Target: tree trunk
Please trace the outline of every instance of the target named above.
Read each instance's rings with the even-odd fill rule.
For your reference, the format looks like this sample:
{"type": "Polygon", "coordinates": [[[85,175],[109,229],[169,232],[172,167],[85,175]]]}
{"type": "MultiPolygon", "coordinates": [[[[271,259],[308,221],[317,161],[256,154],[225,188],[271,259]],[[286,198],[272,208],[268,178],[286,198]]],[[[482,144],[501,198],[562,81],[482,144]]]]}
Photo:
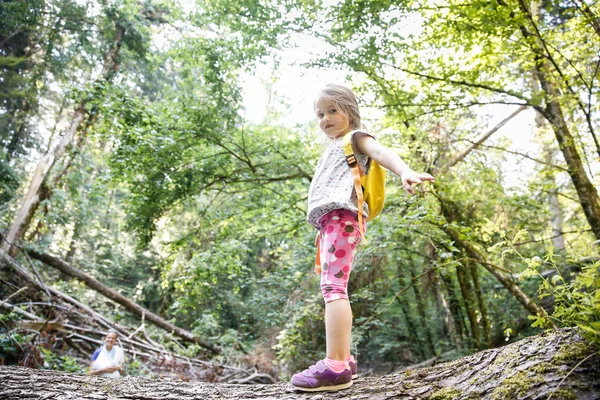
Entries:
{"type": "MultiPolygon", "coordinates": [[[[17,249],[10,244],[22,239],[34,214],[43,198],[41,190],[50,170],[54,164],[56,160],[64,154],[87,115],[86,106],[86,100],[81,100],[75,109],[74,114],[69,127],[54,150],[45,155],[39,162],[36,168],[27,193],[19,211],[4,241],[0,245],[1,250],[8,251],[11,256],[15,256],[17,249]]],[[[96,83],[98,83],[109,80],[115,73],[118,69],[119,64],[117,59],[123,40],[125,32],[125,27],[117,24],[112,46],[105,56],[102,71],[96,83]]]]}
{"type": "Polygon", "coordinates": [[[417,304],[417,310],[419,314],[422,329],[425,333],[425,338],[427,345],[427,350],[428,356],[435,356],[436,352],[430,325],[427,320],[425,303],[421,291],[421,281],[412,270],[410,271],[413,282],[412,286],[415,296],[417,304]]]}
{"type": "Polygon", "coordinates": [[[444,335],[449,335],[457,349],[462,346],[461,341],[463,339],[458,336],[456,329],[454,325],[454,318],[451,310],[445,295],[440,284],[439,276],[435,275],[433,285],[435,291],[436,297],[438,304],[438,311],[443,312],[444,318],[445,327],[446,327],[444,335]]]}
{"type": "Polygon", "coordinates": [[[448,295],[449,300],[449,304],[454,323],[454,326],[456,330],[457,337],[460,342],[459,348],[462,347],[462,342],[464,341],[465,337],[466,326],[463,318],[461,314],[460,304],[456,292],[453,279],[447,274],[442,271],[438,271],[446,288],[448,295]]]}
{"type": "Polygon", "coordinates": [[[239,385],[178,382],[128,377],[119,381],[100,377],[18,367],[0,366],[0,399],[52,399],[71,400],[89,398],[100,400],[142,399],[147,400],[237,399],[366,399],[379,400],[397,398],[408,400],[425,399],[454,399],[458,400],[477,399],[488,400],[511,399],[547,399],[552,393],[552,399],[579,399],[600,400],[600,356],[573,329],[565,329],[528,338],[501,348],[491,349],[453,361],[426,368],[410,370],[379,377],[362,377],[348,389],[333,393],[318,395],[294,391],[289,382],[270,385],[239,385]]]}
{"type": "MultiPolygon", "coordinates": [[[[533,34],[523,21],[518,27],[526,41],[531,42],[533,58],[536,76],[545,95],[545,108],[540,110],[551,126],[568,167],[568,172],[570,176],[587,220],[597,240],[600,240],[600,199],[595,187],[589,179],[585,171],[573,137],[566,123],[563,110],[559,101],[561,97],[560,89],[553,79],[553,75],[550,69],[550,64],[546,56],[545,46],[539,33],[533,34]]],[[[518,2],[521,10],[530,20],[532,24],[535,19],[525,1],[521,0],[518,2]]],[[[509,6],[504,0],[497,0],[500,5],[509,6]]],[[[537,28],[533,25],[532,30],[537,32],[537,28]]]]}
{"type": "Polygon", "coordinates": [[[469,282],[465,267],[459,263],[456,267],[457,277],[466,309],[471,331],[472,343],[474,344],[474,348],[481,349],[481,342],[479,328],[477,320],[476,303],[473,293],[473,289],[469,282]]]}
{"type": "Polygon", "coordinates": [[[550,221],[552,229],[552,240],[555,251],[561,253],[565,252],[565,239],[563,233],[563,221],[562,210],[559,201],[555,174],[548,170],[548,180],[547,182],[549,187],[548,196],[548,201],[550,216],[550,221]]]}
{"type": "Polygon", "coordinates": [[[485,342],[488,348],[492,348],[491,329],[489,319],[487,311],[487,307],[484,301],[483,292],[479,282],[478,268],[477,264],[471,264],[469,268],[474,286],[475,292],[481,315],[481,323],[483,330],[485,342]]]}
{"type": "Polygon", "coordinates": [[[416,326],[413,320],[409,305],[406,301],[404,296],[397,296],[396,299],[398,302],[404,315],[409,336],[414,339],[418,348],[420,355],[422,359],[428,359],[425,351],[425,346],[421,342],[420,337],[421,337],[417,331],[416,326]]]}
{"type": "Polygon", "coordinates": [[[584,213],[597,240],[600,240],[600,199],[594,186],[589,179],[584,169],[582,161],[575,145],[574,139],[567,127],[561,107],[556,98],[558,91],[544,74],[545,68],[541,65],[538,69],[538,74],[542,87],[547,94],[547,115],[560,147],[568,167],[568,172],[577,192],[584,213]]]}
{"type": "Polygon", "coordinates": [[[219,353],[219,348],[213,344],[202,339],[187,331],[172,324],[161,317],[130,300],[116,291],[103,284],[94,278],[86,274],[63,261],[47,254],[42,254],[28,249],[27,253],[32,257],[66,274],[83,282],[90,288],[98,292],[126,308],[127,310],[141,318],[144,317],[148,321],[159,327],[171,332],[185,340],[197,344],[214,353],[219,353]]]}
{"type": "Polygon", "coordinates": [[[462,338],[459,337],[456,330],[454,322],[454,317],[446,296],[440,283],[441,278],[440,273],[434,266],[434,263],[438,261],[438,255],[435,247],[431,242],[427,246],[427,257],[429,268],[431,268],[432,273],[431,274],[432,286],[436,300],[438,313],[443,314],[444,316],[445,329],[441,330],[443,335],[448,335],[457,348],[461,348],[462,344],[461,345],[462,338]]]}
{"type": "MultiPolygon", "coordinates": [[[[562,252],[565,250],[565,246],[563,233],[563,221],[562,212],[558,197],[558,191],[555,173],[551,168],[547,168],[544,172],[546,183],[549,187],[548,194],[548,204],[550,215],[552,231],[552,239],[555,251],[562,252]]],[[[544,133],[547,127],[547,121],[540,111],[536,110],[535,120],[538,131],[544,133]]],[[[554,150],[542,144],[545,162],[550,166],[554,164],[554,150]]],[[[534,70],[530,84],[533,90],[536,95],[542,95],[539,83],[534,70]]]]}
{"type": "Polygon", "coordinates": [[[456,244],[464,249],[468,255],[489,271],[529,312],[535,315],[546,315],[546,311],[536,303],[520,289],[516,283],[502,272],[491,265],[487,260],[484,255],[479,252],[472,244],[462,238],[459,232],[449,226],[446,226],[441,228],[446,231],[455,242],[456,244]]]}

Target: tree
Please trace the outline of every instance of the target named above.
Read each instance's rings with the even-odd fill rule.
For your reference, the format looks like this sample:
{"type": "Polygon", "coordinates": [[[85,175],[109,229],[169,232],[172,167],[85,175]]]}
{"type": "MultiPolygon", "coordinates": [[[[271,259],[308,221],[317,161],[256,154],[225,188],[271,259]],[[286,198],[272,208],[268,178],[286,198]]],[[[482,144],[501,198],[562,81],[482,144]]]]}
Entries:
{"type": "Polygon", "coordinates": [[[374,89],[397,124],[408,123],[421,116],[447,114],[454,110],[493,104],[528,106],[540,112],[552,127],[585,216],[596,238],[600,240],[600,199],[592,181],[586,173],[580,153],[588,144],[573,136],[572,131],[586,130],[598,148],[592,109],[597,111],[597,63],[593,58],[600,39],[593,28],[594,9],[576,4],[563,7],[552,2],[532,12],[537,3],[499,1],[493,4],[472,3],[468,5],[456,3],[431,8],[426,2],[394,4],[388,2],[344,3],[332,8],[326,17],[332,19],[330,31],[316,32],[338,50],[335,55],[314,62],[320,65],[340,64],[362,73],[372,82],[369,86],[374,89]],[[543,93],[532,93],[522,76],[533,69],[543,93]],[[401,28],[408,19],[420,21],[420,25],[405,33],[401,28]],[[573,122],[567,122],[566,113],[574,116],[573,122]],[[410,85],[416,79],[421,85],[410,85]]]}
{"type": "MultiPolygon", "coordinates": [[[[368,398],[399,397],[410,399],[466,399],[475,397],[479,399],[511,399],[517,397],[587,398],[598,399],[599,379],[597,367],[598,355],[573,331],[566,330],[548,333],[500,348],[481,352],[455,361],[426,368],[411,369],[381,377],[362,377],[350,389],[325,395],[329,398],[345,398],[349,395],[368,398]]],[[[0,371],[2,394],[7,399],[28,397],[32,399],[45,398],[54,394],[66,399],[77,398],[93,394],[98,399],[121,399],[135,397],[151,399],[162,399],[167,392],[180,399],[207,398],[253,399],[258,398],[309,398],[315,395],[294,392],[288,383],[273,385],[228,385],[202,384],[131,378],[119,380],[22,368],[1,366],[0,371]]]]}

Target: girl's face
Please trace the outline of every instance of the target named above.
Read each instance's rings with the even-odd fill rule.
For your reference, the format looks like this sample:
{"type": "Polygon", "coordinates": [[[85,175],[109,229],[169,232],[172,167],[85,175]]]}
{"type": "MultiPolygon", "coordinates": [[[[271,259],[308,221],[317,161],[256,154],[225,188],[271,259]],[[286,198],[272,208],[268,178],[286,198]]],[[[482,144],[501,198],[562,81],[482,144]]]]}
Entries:
{"type": "Polygon", "coordinates": [[[320,128],[329,138],[334,139],[342,136],[351,131],[350,125],[348,117],[340,112],[336,107],[332,101],[326,98],[320,97],[315,103],[315,110],[320,128]]]}

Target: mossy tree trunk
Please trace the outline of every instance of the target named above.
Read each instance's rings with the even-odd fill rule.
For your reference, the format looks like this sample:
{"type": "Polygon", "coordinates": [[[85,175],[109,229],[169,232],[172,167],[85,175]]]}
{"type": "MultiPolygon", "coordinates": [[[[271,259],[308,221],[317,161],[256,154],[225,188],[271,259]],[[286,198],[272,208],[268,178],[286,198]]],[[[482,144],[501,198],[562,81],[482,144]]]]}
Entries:
{"type": "Polygon", "coordinates": [[[425,334],[426,349],[426,353],[430,356],[434,356],[436,354],[432,331],[431,326],[427,318],[425,301],[424,301],[421,289],[421,282],[420,278],[416,275],[412,268],[410,272],[413,282],[412,286],[417,304],[417,309],[419,317],[422,330],[425,334]]]}
{"type": "Polygon", "coordinates": [[[482,326],[485,343],[487,348],[491,348],[492,346],[491,332],[490,323],[487,310],[487,307],[484,300],[483,291],[480,284],[479,277],[478,268],[477,264],[469,262],[469,266],[468,270],[470,271],[480,312],[481,314],[481,326],[482,326]]]}
{"type": "Polygon", "coordinates": [[[449,300],[449,304],[458,338],[460,338],[461,344],[465,339],[466,326],[462,314],[459,301],[454,283],[454,281],[450,275],[444,271],[440,271],[440,277],[441,277],[447,292],[449,300]]]}
{"type": "Polygon", "coordinates": [[[407,328],[409,336],[414,339],[422,359],[426,359],[427,355],[425,351],[425,347],[420,340],[420,336],[416,328],[416,325],[412,315],[414,314],[410,311],[410,306],[405,296],[397,296],[396,299],[400,307],[405,318],[407,328]]]}
{"type": "MultiPolygon", "coordinates": [[[[13,257],[17,252],[17,248],[12,246],[23,238],[33,217],[42,201],[50,197],[49,189],[44,190],[44,186],[50,186],[46,181],[50,171],[57,161],[65,154],[73,139],[88,116],[87,104],[89,99],[81,99],[74,110],[70,125],[59,142],[54,149],[46,154],[37,164],[26,195],[8,232],[5,241],[0,242],[0,249],[6,251],[13,257]]],[[[100,93],[102,83],[111,81],[120,66],[118,58],[124,39],[126,28],[116,23],[113,41],[104,58],[103,68],[96,82],[94,91],[100,93]]]]}
{"type": "MultiPolygon", "coordinates": [[[[597,350],[591,349],[574,330],[565,329],[528,338],[501,348],[487,350],[453,361],[426,368],[411,370],[379,377],[363,377],[347,390],[317,396],[321,399],[367,399],[374,400],[394,398],[409,400],[419,399],[456,400],[479,399],[546,399],[552,393],[552,399],[600,399],[600,357],[597,350]]],[[[92,376],[4,366],[0,366],[0,399],[58,399],[65,400],[89,398],[100,400],[143,399],[147,400],[236,399],[316,399],[315,394],[307,394],[294,391],[290,384],[282,383],[271,385],[245,385],[194,383],[128,378],[117,380],[92,376]]]]}
{"type": "Polygon", "coordinates": [[[469,280],[466,267],[458,262],[456,266],[457,277],[467,314],[470,328],[472,341],[474,348],[481,349],[481,342],[478,324],[477,312],[476,311],[477,305],[473,293],[473,289],[469,280]]]}

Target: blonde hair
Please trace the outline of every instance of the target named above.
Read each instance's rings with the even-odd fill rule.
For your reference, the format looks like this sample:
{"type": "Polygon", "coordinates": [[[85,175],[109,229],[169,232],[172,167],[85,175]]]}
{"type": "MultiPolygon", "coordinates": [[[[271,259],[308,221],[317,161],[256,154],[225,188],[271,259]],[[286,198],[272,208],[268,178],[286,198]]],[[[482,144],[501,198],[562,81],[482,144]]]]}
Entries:
{"type": "Polygon", "coordinates": [[[319,91],[316,100],[320,98],[325,98],[333,102],[338,111],[340,112],[348,118],[350,127],[352,130],[363,129],[366,127],[362,123],[359,109],[356,97],[352,91],[352,90],[342,85],[334,84],[327,84],[324,88],[319,91]]]}

